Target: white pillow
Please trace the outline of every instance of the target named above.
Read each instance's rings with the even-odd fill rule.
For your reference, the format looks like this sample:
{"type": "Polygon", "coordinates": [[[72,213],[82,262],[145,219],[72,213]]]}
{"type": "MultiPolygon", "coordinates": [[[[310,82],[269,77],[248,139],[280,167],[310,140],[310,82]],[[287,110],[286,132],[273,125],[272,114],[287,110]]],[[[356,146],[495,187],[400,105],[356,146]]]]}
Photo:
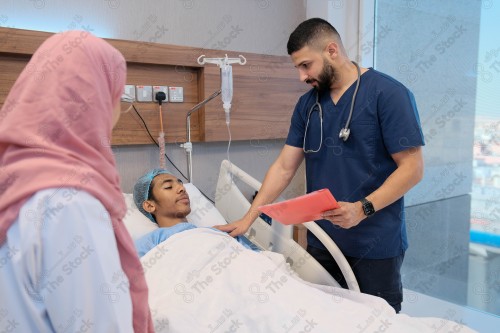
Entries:
{"type": "MultiPolygon", "coordinates": [[[[220,213],[210,201],[204,197],[198,189],[192,183],[186,183],[184,186],[190,198],[191,212],[187,217],[187,221],[199,227],[210,227],[216,225],[226,224],[226,221],[220,213]]],[[[157,224],[151,221],[138,210],[133,200],[133,195],[128,193],[123,193],[127,207],[127,212],[123,220],[124,224],[131,235],[134,241],[146,234],[158,228],[157,224]]]]}
{"type": "Polygon", "coordinates": [[[151,221],[137,209],[133,200],[133,194],[127,193],[123,193],[124,198],[127,206],[127,211],[125,217],[123,218],[123,222],[132,237],[134,241],[139,238],[148,233],[158,228],[157,224],[151,221]]]}
{"type": "Polygon", "coordinates": [[[187,217],[188,222],[192,223],[199,227],[211,227],[215,225],[222,225],[227,223],[224,218],[211,201],[210,201],[201,193],[197,187],[190,183],[184,184],[184,185],[184,186],[190,198],[191,213],[187,217]]]}

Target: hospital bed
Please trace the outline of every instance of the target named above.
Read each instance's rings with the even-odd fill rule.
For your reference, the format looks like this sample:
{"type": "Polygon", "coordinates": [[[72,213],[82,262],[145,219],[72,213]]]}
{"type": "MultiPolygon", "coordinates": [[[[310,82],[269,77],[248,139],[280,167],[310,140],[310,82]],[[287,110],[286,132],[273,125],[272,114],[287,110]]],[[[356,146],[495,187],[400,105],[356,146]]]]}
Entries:
{"type": "MultiPolygon", "coordinates": [[[[322,241],[339,264],[349,284],[349,290],[334,287],[339,285],[303,248],[293,241],[291,228],[272,221],[271,225],[259,218],[245,235],[263,251],[259,253],[239,248],[240,244],[224,233],[207,228],[196,228],[179,233],[158,245],[141,258],[149,291],[149,302],[155,328],[157,332],[263,332],[299,332],[303,331],[326,332],[369,332],[377,330],[388,332],[436,332],[436,327],[465,333],[473,331],[461,324],[438,318],[413,318],[403,314],[397,316],[393,310],[383,299],[360,293],[352,272],[340,251],[313,221],[303,224],[322,241]],[[284,254],[277,260],[268,254],[276,252],[284,254]]],[[[215,206],[205,198],[197,188],[191,184],[184,185],[191,199],[192,213],[187,217],[188,221],[200,227],[207,227],[239,219],[251,205],[238,186],[242,183],[258,191],[260,183],[229,161],[222,161],[216,192],[215,206]]],[[[123,221],[134,240],[158,227],[142,215],[135,206],[131,194],[124,194],[128,209],[123,221]]]]}
{"type": "MultiPolygon", "coordinates": [[[[187,217],[188,221],[198,226],[207,227],[224,224],[239,219],[250,208],[250,203],[244,195],[237,183],[246,185],[256,191],[260,189],[261,183],[244,171],[227,160],[222,160],[215,196],[215,206],[203,196],[199,190],[191,183],[184,185],[190,197],[192,213],[187,217]]],[[[249,240],[263,250],[281,253],[286,259],[286,263],[304,280],[315,284],[338,287],[338,283],[330,274],[293,239],[293,227],[274,221],[269,224],[259,217],[245,235],[249,240]]],[[[319,239],[331,253],[341,269],[350,290],[359,291],[359,287],[355,277],[347,261],[337,246],[315,222],[307,222],[302,224],[319,239]]],[[[136,208],[131,194],[124,194],[128,209],[124,221],[134,240],[158,227],[141,214],[136,208]]]]}

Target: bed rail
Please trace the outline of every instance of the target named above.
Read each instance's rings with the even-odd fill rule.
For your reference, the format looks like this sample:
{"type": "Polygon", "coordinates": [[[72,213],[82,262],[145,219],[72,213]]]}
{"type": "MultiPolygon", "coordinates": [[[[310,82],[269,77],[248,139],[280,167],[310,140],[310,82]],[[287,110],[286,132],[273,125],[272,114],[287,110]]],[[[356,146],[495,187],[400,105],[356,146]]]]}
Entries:
{"type": "MultiPolygon", "coordinates": [[[[293,227],[273,221],[270,225],[258,217],[246,234],[251,241],[263,249],[283,254],[292,268],[302,279],[314,283],[339,287],[339,285],[327,271],[298,244],[293,239],[293,227]]],[[[241,218],[251,205],[234,181],[240,181],[257,191],[261,188],[261,183],[241,169],[227,160],[223,160],[221,164],[215,199],[215,206],[227,221],[233,221],[241,218]]],[[[339,266],[346,280],[350,290],[359,291],[359,285],[347,261],[337,246],[325,232],[314,222],[307,222],[303,225],[316,236],[326,247],[339,266]]]]}

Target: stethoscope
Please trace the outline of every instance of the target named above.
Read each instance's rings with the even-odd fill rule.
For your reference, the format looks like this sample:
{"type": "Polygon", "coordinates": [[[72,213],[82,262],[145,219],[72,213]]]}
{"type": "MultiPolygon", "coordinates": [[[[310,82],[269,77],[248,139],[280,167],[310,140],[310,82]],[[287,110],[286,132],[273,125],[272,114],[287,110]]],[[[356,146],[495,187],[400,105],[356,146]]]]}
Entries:
{"type": "MultiPolygon", "coordinates": [[[[321,148],[322,144],[323,132],[323,116],[321,104],[319,102],[319,93],[316,93],[316,102],[313,104],[308,112],[306,127],[304,135],[303,144],[303,149],[304,153],[314,153],[318,152],[321,148]],[[311,115],[317,106],[319,112],[320,118],[320,141],[318,149],[314,150],[305,150],[305,144],[307,136],[307,132],[311,115]]],[[[353,61],[351,62],[356,66],[357,72],[357,78],[355,90],[352,99],[348,118],[345,126],[340,130],[339,137],[341,139],[345,142],[349,137],[350,133],[350,129],[349,127],[359,86],[360,82],[360,78],[361,74],[359,65],[353,61]]]]}

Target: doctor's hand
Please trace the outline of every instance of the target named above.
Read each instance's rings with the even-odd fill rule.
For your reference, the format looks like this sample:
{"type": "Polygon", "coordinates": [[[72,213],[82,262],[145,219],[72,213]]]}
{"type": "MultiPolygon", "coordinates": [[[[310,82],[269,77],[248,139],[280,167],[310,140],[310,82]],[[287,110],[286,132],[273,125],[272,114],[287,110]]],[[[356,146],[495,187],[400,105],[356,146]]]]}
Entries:
{"type": "Polygon", "coordinates": [[[217,225],[213,227],[217,229],[228,233],[229,233],[230,236],[234,237],[245,234],[253,223],[253,221],[248,222],[248,221],[243,218],[241,219],[236,221],[225,225],[217,225]]]}
{"type": "Polygon", "coordinates": [[[363,212],[361,202],[349,203],[351,202],[342,202],[338,202],[341,207],[330,211],[325,211],[322,215],[323,218],[342,228],[347,229],[351,228],[359,224],[366,217],[363,212]]]}

